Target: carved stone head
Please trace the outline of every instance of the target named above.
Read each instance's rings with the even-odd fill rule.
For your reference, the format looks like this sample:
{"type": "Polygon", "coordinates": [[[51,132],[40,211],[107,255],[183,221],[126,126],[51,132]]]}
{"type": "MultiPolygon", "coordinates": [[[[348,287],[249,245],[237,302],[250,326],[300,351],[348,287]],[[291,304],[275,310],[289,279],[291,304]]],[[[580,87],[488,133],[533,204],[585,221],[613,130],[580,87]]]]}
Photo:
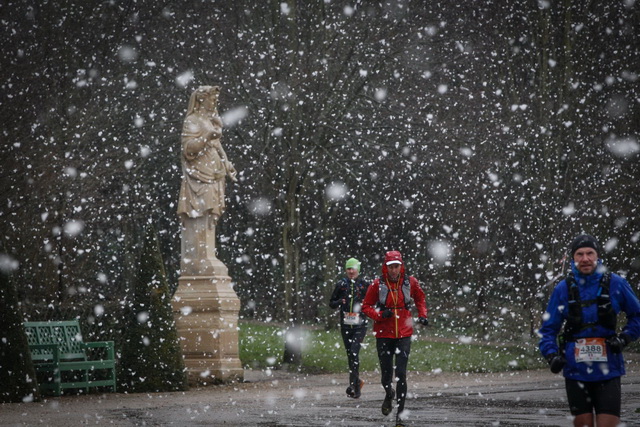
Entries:
{"type": "Polygon", "coordinates": [[[206,112],[214,116],[218,116],[218,111],[217,107],[218,103],[218,98],[220,91],[220,86],[200,86],[191,95],[187,112],[187,116],[195,112],[206,112]]]}

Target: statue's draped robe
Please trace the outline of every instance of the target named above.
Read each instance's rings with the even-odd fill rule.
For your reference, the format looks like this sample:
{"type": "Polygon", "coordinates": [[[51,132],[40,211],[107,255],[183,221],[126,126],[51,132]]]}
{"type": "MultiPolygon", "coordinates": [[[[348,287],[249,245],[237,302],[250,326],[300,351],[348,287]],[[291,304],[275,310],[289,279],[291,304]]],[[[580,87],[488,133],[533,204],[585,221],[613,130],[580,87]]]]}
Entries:
{"type": "Polygon", "coordinates": [[[178,205],[178,215],[194,218],[211,214],[215,222],[221,216],[225,209],[224,192],[225,188],[226,164],[225,155],[220,142],[220,133],[209,119],[196,114],[191,114],[185,119],[182,136],[182,158],[183,176],[178,205]]]}

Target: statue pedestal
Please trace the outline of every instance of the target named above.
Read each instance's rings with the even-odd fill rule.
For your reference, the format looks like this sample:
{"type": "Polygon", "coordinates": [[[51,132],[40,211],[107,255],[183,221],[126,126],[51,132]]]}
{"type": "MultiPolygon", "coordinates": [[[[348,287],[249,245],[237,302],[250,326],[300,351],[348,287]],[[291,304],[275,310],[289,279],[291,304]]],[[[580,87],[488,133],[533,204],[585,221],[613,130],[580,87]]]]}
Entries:
{"type": "MultiPolygon", "coordinates": [[[[240,302],[231,285],[231,279],[227,274],[206,276],[183,276],[179,278],[179,285],[172,300],[172,305],[190,385],[198,385],[243,380],[244,374],[239,357],[238,318],[240,302]]],[[[222,273],[226,273],[226,266],[216,259],[224,269],[215,269],[222,273]]]]}

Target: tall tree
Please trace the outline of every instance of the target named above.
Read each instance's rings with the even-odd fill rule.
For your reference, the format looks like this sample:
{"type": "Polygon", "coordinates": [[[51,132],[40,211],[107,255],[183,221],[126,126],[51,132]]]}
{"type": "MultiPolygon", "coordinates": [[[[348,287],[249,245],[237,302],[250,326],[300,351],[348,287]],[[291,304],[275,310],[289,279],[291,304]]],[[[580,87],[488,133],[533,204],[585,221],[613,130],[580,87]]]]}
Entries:
{"type": "Polygon", "coordinates": [[[40,398],[36,375],[32,361],[27,339],[23,325],[24,319],[21,306],[14,286],[10,281],[9,274],[14,269],[13,264],[17,262],[6,254],[0,252],[0,321],[3,326],[0,336],[0,402],[4,403],[15,402],[31,402],[40,398]]]}
{"type": "Polygon", "coordinates": [[[122,335],[119,380],[122,388],[135,392],[177,391],[187,389],[186,374],[170,301],[171,297],[168,286],[155,228],[149,225],[146,229],[138,276],[131,299],[125,312],[126,324],[122,335]]]}

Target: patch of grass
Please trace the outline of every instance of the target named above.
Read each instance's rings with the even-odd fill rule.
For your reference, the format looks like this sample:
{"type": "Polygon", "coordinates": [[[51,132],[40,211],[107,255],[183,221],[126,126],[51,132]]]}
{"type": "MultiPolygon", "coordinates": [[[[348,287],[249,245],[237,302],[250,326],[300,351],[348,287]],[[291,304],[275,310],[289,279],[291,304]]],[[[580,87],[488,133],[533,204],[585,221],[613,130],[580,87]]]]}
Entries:
{"type": "Polygon", "coordinates": [[[240,322],[239,327],[239,354],[242,365],[246,368],[257,369],[262,369],[275,366],[279,366],[282,362],[284,346],[284,332],[281,327],[265,324],[261,324],[240,322]]]}
{"type": "Polygon", "coordinates": [[[444,372],[498,372],[541,368],[546,366],[541,357],[534,351],[517,347],[476,344],[450,343],[422,341],[415,341],[412,345],[412,353],[410,359],[410,370],[425,371],[440,370],[444,372]]]}
{"type": "MultiPolygon", "coordinates": [[[[498,372],[539,368],[546,367],[546,363],[537,353],[537,349],[512,346],[452,343],[429,341],[428,338],[416,340],[412,343],[409,367],[410,371],[427,371],[440,370],[444,372],[498,372]]],[[[281,365],[284,346],[285,333],[282,327],[272,325],[240,322],[240,360],[246,368],[262,369],[281,365]]],[[[317,330],[304,330],[302,371],[316,373],[339,373],[347,370],[347,357],[343,345],[340,331],[336,329],[331,331],[317,330]]],[[[364,341],[360,355],[361,371],[372,371],[378,368],[375,339],[369,331],[364,341]]]]}
{"type": "MultiPolygon", "coordinates": [[[[303,364],[302,369],[308,372],[321,371],[327,373],[335,373],[346,372],[348,368],[347,356],[340,331],[338,329],[329,331],[307,331],[306,347],[303,350],[303,364]]],[[[368,333],[363,342],[362,348],[360,352],[360,369],[362,372],[375,370],[379,365],[375,345],[375,338],[368,333]]]]}

